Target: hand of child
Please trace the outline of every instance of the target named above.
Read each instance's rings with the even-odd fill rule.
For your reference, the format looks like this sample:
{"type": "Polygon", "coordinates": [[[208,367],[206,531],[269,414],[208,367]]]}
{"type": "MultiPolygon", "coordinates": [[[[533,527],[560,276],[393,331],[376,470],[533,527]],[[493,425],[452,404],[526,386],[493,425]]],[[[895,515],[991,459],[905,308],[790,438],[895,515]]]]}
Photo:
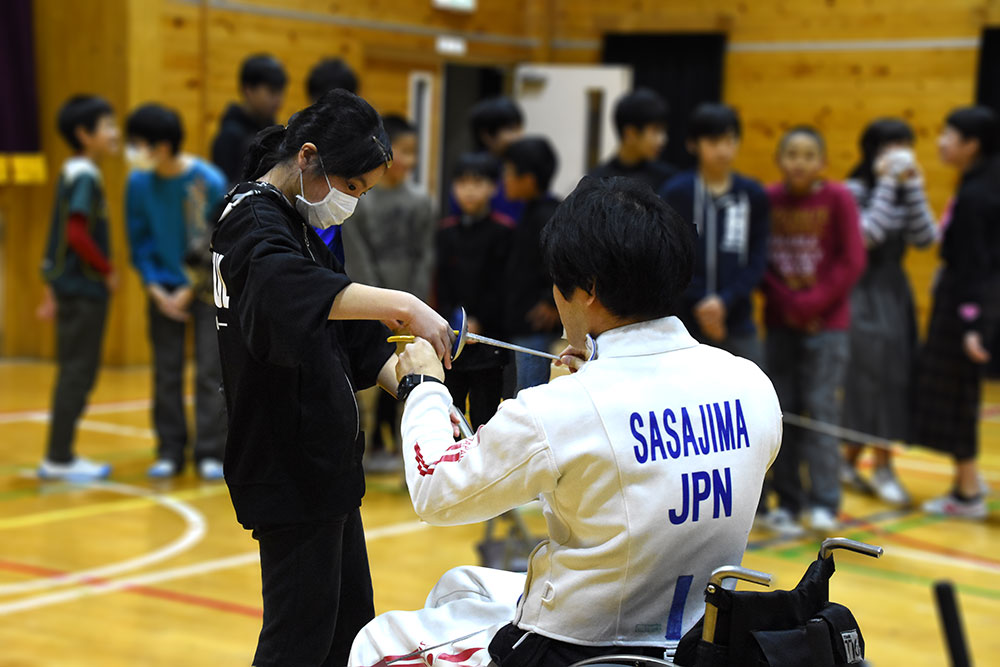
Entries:
{"type": "Polygon", "coordinates": [[[113,270],[104,276],[104,282],[107,289],[110,294],[113,294],[117,292],[119,285],[119,279],[116,271],[113,270]]]}
{"type": "Polygon", "coordinates": [[[722,341],[726,336],[726,307],[721,298],[716,295],[711,295],[704,298],[695,305],[694,314],[703,332],[713,341],[722,341]]]}
{"type": "Polygon", "coordinates": [[[965,352],[969,359],[978,364],[983,364],[988,363],[991,357],[990,353],[986,350],[982,343],[982,338],[980,333],[975,331],[970,331],[965,334],[963,341],[963,347],[965,352]]]}
{"type": "Polygon", "coordinates": [[[416,297],[411,297],[407,318],[399,323],[411,333],[429,342],[437,354],[438,358],[443,360],[443,367],[451,370],[451,353],[452,345],[455,335],[449,323],[435,311],[416,297]]]}
{"type": "Polygon", "coordinates": [[[188,313],[182,310],[177,308],[171,295],[160,285],[155,284],[148,287],[150,296],[158,310],[166,317],[173,320],[183,322],[187,321],[189,317],[188,313]]]}
{"type": "Polygon", "coordinates": [[[190,305],[193,299],[194,293],[191,287],[187,286],[179,288],[173,292],[171,296],[174,306],[181,311],[187,313],[190,305]]]}
{"type": "Polygon", "coordinates": [[[54,298],[51,287],[45,286],[43,294],[43,299],[36,309],[36,316],[39,320],[48,321],[55,319],[58,310],[57,303],[54,298]]]}
{"type": "Polygon", "coordinates": [[[557,309],[546,301],[539,301],[527,314],[527,319],[534,331],[551,331],[560,321],[560,317],[557,309]]]}

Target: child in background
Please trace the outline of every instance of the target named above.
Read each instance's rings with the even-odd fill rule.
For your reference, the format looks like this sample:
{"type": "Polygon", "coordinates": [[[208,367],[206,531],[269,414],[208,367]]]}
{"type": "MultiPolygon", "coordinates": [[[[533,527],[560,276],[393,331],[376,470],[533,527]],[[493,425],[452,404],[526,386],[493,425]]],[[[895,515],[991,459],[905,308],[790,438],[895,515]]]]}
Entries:
{"type": "MultiPolygon", "coordinates": [[[[936,225],[927,203],[921,170],[913,154],[914,132],[903,120],[887,118],[871,122],[860,136],[861,160],[846,183],[859,207],[863,236],[868,249],[867,268],[851,296],[850,357],[845,378],[842,423],[845,427],[891,440],[905,441],[909,440],[910,386],[916,346],[916,324],[913,297],[902,262],[908,246],[927,247],[936,239],[936,225]]],[[[885,502],[896,505],[908,505],[909,497],[892,468],[890,450],[882,447],[873,448],[875,466],[870,482],[861,476],[855,465],[863,448],[859,443],[846,446],[846,463],[842,470],[842,482],[860,492],[876,494],[885,502]]]]}
{"type": "Polygon", "coordinates": [[[739,117],[733,109],[724,105],[707,103],[698,106],[691,117],[688,148],[698,158],[697,170],[680,174],[665,185],[660,194],[672,208],[697,228],[699,236],[695,274],[677,311],[688,329],[696,338],[762,365],[761,349],[752,315],[751,293],[759,284],[764,271],[770,222],[768,197],[759,182],[732,171],[732,164],[739,147],[741,128],[739,117]]]}
{"type": "MultiPolygon", "coordinates": [[[[505,289],[504,267],[510,254],[514,224],[510,218],[492,209],[490,203],[498,188],[500,165],[490,153],[467,153],[460,157],[454,169],[452,193],[462,213],[443,220],[437,235],[437,296],[439,312],[449,318],[460,305],[466,309],[469,332],[496,337],[502,330],[505,289]]],[[[446,384],[457,407],[464,412],[468,401],[469,418],[474,429],[493,417],[502,397],[504,369],[509,361],[508,351],[490,346],[473,344],[467,346],[446,376],[446,384]]]]}
{"type": "Polygon", "coordinates": [[[594,169],[590,174],[595,177],[630,177],[646,182],[656,193],[677,173],[677,169],[659,159],[661,153],[668,141],[667,126],[669,107],[666,101],[654,91],[646,88],[640,88],[623,96],[617,103],[614,110],[614,123],[620,142],[619,148],[614,157],[594,169]]]}
{"type": "MultiPolygon", "coordinates": [[[[513,247],[507,266],[505,311],[504,316],[505,333],[515,344],[545,352],[561,336],[562,328],[553,298],[552,280],[545,268],[541,257],[540,240],[542,230],[560,203],[548,191],[557,167],[557,157],[550,142],[540,136],[518,139],[506,149],[504,156],[503,179],[506,193],[511,200],[524,203],[524,211],[514,234],[513,247]]],[[[548,382],[550,373],[549,360],[522,353],[515,353],[517,381],[516,391],[548,382]]]]}
{"type": "Polygon", "coordinates": [[[248,57],[242,64],[239,77],[239,89],[242,102],[230,104],[220,122],[220,127],[212,146],[212,162],[223,171],[230,187],[239,182],[247,149],[259,131],[274,124],[276,115],[283,104],[287,80],[285,69],[277,59],[267,54],[259,54],[248,57]]]}
{"type": "Polygon", "coordinates": [[[184,137],[179,115],[172,110],[154,103],[136,108],[125,124],[132,170],[126,188],[126,218],[132,260],[149,294],[149,330],[152,344],[154,372],[154,402],[153,417],[158,440],[157,460],[147,473],[151,478],[168,478],[180,474],[184,468],[188,436],[183,397],[186,323],[193,320],[196,364],[195,383],[196,438],[193,453],[200,477],[206,480],[221,480],[226,436],[225,401],[220,389],[222,382],[210,261],[202,259],[208,253],[210,233],[215,221],[210,219],[225,193],[225,176],[216,168],[201,159],[179,152],[184,137]]]}
{"type": "MultiPolygon", "coordinates": [[[[469,110],[469,126],[477,150],[487,152],[498,161],[502,160],[503,155],[507,147],[522,135],[524,122],[523,114],[517,103],[508,97],[499,96],[480,101],[469,110]]],[[[490,203],[492,210],[505,215],[515,222],[519,221],[523,208],[522,203],[510,200],[506,195],[501,181],[490,203]]],[[[460,208],[452,198],[451,207],[452,214],[460,213],[460,208]]]]}
{"type": "MultiPolygon", "coordinates": [[[[848,361],[851,290],[865,268],[865,254],[857,208],[848,188],[821,179],[825,163],[825,142],[814,128],[802,126],[788,130],[779,143],[777,159],[784,181],[769,188],[772,226],[763,290],[766,298],[767,368],[785,414],[801,414],[827,424],[840,424],[840,391],[848,361]]],[[[809,509],[808,527],[826,534],[835,529],[840,502],[839,469],[841,460],[838,441],[834,436],[786,425],[781,449],[772,469],[772,483],[778,497],[778,507],[764,516],[764,524],[785,535],[802,532],[797,520],[801,510],[809,509]],[[804,498],[801,463],[808,467],[809,489],[804,498]]]]}
{"type": "Polygon", "coordinates": [[[41,273],[48,284],[42,314],[56,317],[57,379],[53,395],[47,452],[38,469],[39,478],[84,481],[107,478],[112,466],[75,455],[73,446],[76,424],[85,406],[99,369],[109,296],[117,287],[117,278],[109,259],[109,236],[107,208],[102,177],[96,162],[118,152],[119,133],[111,106],[103,98],[81,94],[65,102],[58,114],[58,129],[75,154],[63,164],[56,188],[51,227],[41,273]]]}
{"type": "Polygon", "coordinates": [[[326,92],[336,89],[343,89],[356,94],[359,84],[356,74],[352,68],[339,58],[325,58],[314,66],[307,77],[306,90],[310,103],[316,103],[326,92]]]}
{"type": "MultiPolygon", "coordinates": [[[[363,284],[409,292],[425,302],[429,299],[431,278],[434,267],[434,237],[437,227],[429,197],[411,186],[406,180],[417,161],[418,149],[416,128],[400,115],[383,116],[383,125],[392,143],[393,161],[378,185],[360,199],[351,220],[349,233],[343,236],[348,273],[352,279],[363,284]]],[[[374,410],[374,428],[364,428],[371,436],[365,469],[373,472],[402,469],[402,461],[397,452],[389,452],[388,440],[398,442],[401,405],[389,394],[376,388],[361,393],[369,413],[374,410]]]]}

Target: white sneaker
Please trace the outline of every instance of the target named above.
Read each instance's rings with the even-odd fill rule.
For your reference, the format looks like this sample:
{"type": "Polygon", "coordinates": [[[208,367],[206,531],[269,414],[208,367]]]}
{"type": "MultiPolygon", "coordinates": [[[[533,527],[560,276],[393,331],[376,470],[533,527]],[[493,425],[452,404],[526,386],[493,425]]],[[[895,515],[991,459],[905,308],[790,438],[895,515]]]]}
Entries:
{"type": "Polygon", "coordinates": [[[843,486],[854,492],[866,495],[875,495],[875,490],[870,483],[864,479],[856,468],[845,461],[841,463],[840,470],[840,481],[843,486]]]}
{"type": "Polygon", "coordinates": [[[785,537],[796,537],[804,534],[804,529],[791,514],[788,510],[779,507],[759,516],[762,525],[773,532],[785,537]]]}
{"type": "Polygon", "coordinates": [[[811,509],[809,515],[809,528],[813,531],[820,533],[828,534],[838,529],[839,523],[835,513],[826,507],[817,506],[811,509]]]}
{"type": "Polygon", "coordinates": [[[880,499],[889,504],[900,506],[906,506],[910,504],[911,500],[909,495],[891,468],[885,466],[881,466],[876,468],[872,476],[872,483],[876,493],[880,499]]]}
{"type": "Polygon", "coordinates": [[[923,511],[929,514],[958,518],[979,519],[984,519],[989,515],[984,495],[980,495],[976,500],[964,501],[957,498],[950,493],[927,501],[922,506],[923,511]]]}
{"type": "Polygon", "coordinates": [[[201,460],[198,466],[198,473],[202,480],[209,481],[218,481],[224,479],[223,463],[217,459],[209,457],[201,460]]]}
{"type": "Polygon", "coordinates": [[[77,457],[70,463],[54,463],[44,459],[39,466],[37,472],[39,478],[45,480],[60,480],[78,482],[85,482],[99,480],[107,478],[112,470],[110,464],[91,461],[82,457],[77,457]]]}
{"type": "Polygon", "coordinates": [[[155,462],[147,471],[147,476],[153,479],[166,479],[176,476],[178,472],[176,463],[170,460],[160,459],[155,462]]]}

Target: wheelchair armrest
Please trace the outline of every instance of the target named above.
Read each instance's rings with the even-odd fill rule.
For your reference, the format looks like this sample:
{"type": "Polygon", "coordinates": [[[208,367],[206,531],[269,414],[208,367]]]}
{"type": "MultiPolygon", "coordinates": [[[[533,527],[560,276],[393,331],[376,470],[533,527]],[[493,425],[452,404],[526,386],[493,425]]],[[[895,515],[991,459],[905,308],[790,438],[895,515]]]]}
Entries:
{"type": "Polygon", "coordinates": [[[834,550],[839,549],[843,549],[878,558],[885,552],[881,546],[873,545],[841,537],[826,538],[822,543],[819,554],[821,559],[825,559],[829,558],[834,550]]]}
{"type": "Polygon", "coordinates": [[[664,660],[652,657],[621,654],[623,655],[613,655],[599,656],[582,660],[572,664],[570,667],[582,667],[586,666],[599,667],[613,667],[616,665],[628,665],[640,667],[647,667],[657,665],[665,665],[669,667],[673,664],[664,660]]]}

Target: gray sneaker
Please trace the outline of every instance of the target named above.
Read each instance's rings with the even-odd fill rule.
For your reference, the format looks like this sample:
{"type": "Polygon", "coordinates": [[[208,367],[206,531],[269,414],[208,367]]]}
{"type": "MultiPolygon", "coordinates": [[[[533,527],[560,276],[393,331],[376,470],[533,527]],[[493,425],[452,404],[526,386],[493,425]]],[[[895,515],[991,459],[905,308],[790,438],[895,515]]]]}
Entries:
{"type": "Polygon", "coordinates": [[[930,514],[949,517],[981,520],[988,516],[988,508],[984,496],[980,495],[977,499],[963,502],[950,493],[927,501],[922,506],[923,511],[930,514]]]}
{"type": "Polygon", "coordinates": [[[219,481],[224,479],[223,463],[217,459],[209,457],[201,460],[198,465],[198,473],[202,480],[207,481],[219,481]]]}
{"type": "Polygon", "coordinates": [[[910,496],[902,485],[892,469],[886,466],[881,466],[876,468],[872,476],[872,484],[878,497],[888,504],[899,506],[908,506],[911,502],[910,496]]]}
{"type": "Polygon", "coordinates": [[[81,457],[76,457],[71,463],[55,463],[43,459],[37,470],[38,478],[44,480],[57,480],[73,482],[86,482],[102,480],[108,477],[111,471],[111,467],[108,463],[97,462],[81,457]]]}
{"type": "Polygon", "coordinates": [[[805,531],[803,527],[792,515],[788,510],[779,507],[759,516],[760,522],[762,526],[784,537],[797,537],[803,535],[805,531]]]}
{"type": "Polygon", "coordinates": [[[870,483],[861,476],[857,468],[845,462],[840,466],[840,480],[842,485],[846,488],[854,492],[865,495],[876,495],[876,491],[870,483]]]}

